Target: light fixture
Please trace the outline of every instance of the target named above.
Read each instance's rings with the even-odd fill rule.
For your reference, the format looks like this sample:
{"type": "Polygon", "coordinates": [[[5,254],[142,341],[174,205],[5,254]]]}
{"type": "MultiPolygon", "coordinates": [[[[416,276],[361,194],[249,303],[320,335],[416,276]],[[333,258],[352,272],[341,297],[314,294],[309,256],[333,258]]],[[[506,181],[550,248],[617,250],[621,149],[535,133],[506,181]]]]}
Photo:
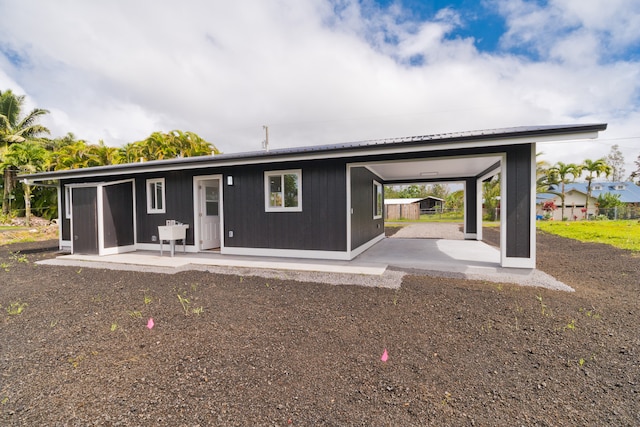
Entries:
{"type": "Polygon", "coordinates": [[[229,186],[233,186],[233,177],[231,176],[227,176],[227,185],[229,186]]]}
{"type": "Polygon", "coordinates": [[[420,176],[434,176],[438,175],[438,172],[434,171],[431,171],[427,172],[422,172],[421,171],[420,176]]]}

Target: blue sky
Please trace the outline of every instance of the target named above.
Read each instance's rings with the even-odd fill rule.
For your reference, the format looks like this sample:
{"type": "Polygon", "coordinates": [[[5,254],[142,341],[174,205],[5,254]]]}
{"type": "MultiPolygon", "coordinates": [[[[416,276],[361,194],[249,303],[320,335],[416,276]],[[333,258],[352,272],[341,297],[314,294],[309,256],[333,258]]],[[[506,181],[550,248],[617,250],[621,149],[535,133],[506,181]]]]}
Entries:
{"type": "Polygon", "coordinates": [[[30,104],[52,111],[45,123],[56,137],[72,132],[78,137],[115,146],[147,137],[152,131],[178,129],[194,131],[227,152],[260,149],[264,124],[269,126],[271,147],[286,147],[525,125],[607,122],[610,128],[598,140],[569,144],[543,143],[539,148],[547,161],[578,161],[607,155],[612,144],[618,144],[627,161],[627,174],[636,168],[632,163],[640,154],[640,3],[636,0],[485,0],[431,1],[409,0],[245,0],[238,2],[215,0],[193,0],[178,4],[170,0],[89,2],[83,1],[0,0],[0,88],[26,94],[30,104]]]}

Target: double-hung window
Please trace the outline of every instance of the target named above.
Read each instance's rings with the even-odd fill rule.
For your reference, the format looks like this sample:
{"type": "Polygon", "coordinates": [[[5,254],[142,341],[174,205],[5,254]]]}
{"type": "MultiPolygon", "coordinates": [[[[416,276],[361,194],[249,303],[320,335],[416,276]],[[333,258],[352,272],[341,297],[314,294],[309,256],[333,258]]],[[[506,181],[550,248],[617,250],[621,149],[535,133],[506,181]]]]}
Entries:
{"type": "Polygon", "coordinates": [[[147,197],[147,213],[151,214],[164,213],[166,212],[165,193],[165,178],[158,178],[156,179],[149,179],[146,181],[147,197]]]}
{"type": "Polygon", "coordinates": [[[273,171],[265,172],[264,176],[265,188],[265,211],[269,212],[298,211],[302,210],[302,170],[287,170],[285,171],[273,171]]]}

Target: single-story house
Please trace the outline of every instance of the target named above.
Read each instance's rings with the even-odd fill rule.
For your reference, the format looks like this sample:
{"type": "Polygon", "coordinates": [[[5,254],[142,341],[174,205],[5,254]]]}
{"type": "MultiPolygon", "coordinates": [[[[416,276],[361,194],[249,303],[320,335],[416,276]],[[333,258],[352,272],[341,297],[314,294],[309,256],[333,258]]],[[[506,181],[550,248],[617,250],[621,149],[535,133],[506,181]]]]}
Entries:
{"type": "Polygon", "coordinates": [[[446,182],[462,183],[465,191],[464,238],[478,240],[482,239],[482,182],[497,173],[502,176],[501,243],[501,266],[506,267],[535,268],[535,168],[537,142],[594,138],[606,128],[607,124],[578,124],[574,125],[522,127],[388,139],[359,142],[163,160],[21,175],[28,184],[57,185],[60,217],[60,247],[73,253],[102,255],[139,250],[158,250],[159,227],[169,220],[189,225],[186,237],[186,251],[203,252],[216,248],[220,254],[293,257],[350,260],[384,238],[383,185],[446,182]]]}
{"type": "Polygon", "coordinates": [[[443,199],[432,196],[428,196],[423,198],[402,198],[384,199],[384,205],[385,211],[384,220],[390,220],[401,219],[416,220],[420,219],[421,214],[440,212],[442,211],[444,203],[443,199]]]}
{"type": "MultiPolygon", "coordinates": [[[[640,207],[640,187],[632,182],[592,182],[591,187],[591,195],[588,205],[585,209],[587,197],[587,188],[588,184],[584,182],[573,183],[565,184],[565,217],[570,220],[585,219],[592,217],[599,214],[597,202],[599,196],[607,193],[619,196],[620,201],[628,207],[640,207]]],[[[536,203],[537,207],[536,209],[538,217],[545,217],[550,216],[550,219],[557,220],[562,220],[561,204],[561,198],[558,194],[546,193],[542,193],[537,196],[536,203]],[[554,212],[545,212],[543,209],[545,203],[550,201],[553,202],[557,208],[554,212]]],[[[559,193],[561,189],[553,187],[551,190],[559,193]]]]}

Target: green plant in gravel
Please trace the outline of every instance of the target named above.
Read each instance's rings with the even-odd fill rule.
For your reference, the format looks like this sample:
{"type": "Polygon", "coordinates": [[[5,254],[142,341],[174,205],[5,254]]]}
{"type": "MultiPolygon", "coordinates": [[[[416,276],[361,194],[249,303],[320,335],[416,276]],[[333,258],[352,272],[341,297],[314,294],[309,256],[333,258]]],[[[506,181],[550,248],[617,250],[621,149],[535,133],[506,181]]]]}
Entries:
{"type": "Polygon", "coordinates": [[[142,316],[142,315],[141,311],[136,310],[134,311],[129,311],[128,313],[130,317],[135,318],[141,318],[142,316]]]}
{"type": "Polygon", "coordinates": [[[190,307],[190,303],[189,299],[185,296],[181,296],[178,292],[177,297],[182,307],[185,314],[185,315],[189,315],[190,307]]]}
{"type": "Polygon", "coordinates": [[[591,310],[585,310],[584,308],[580,308],[578,311],[581,313],[585,314],[588,317],[599,320],[600,318],[601,320],[601,316],[599,313],[595,312],[595,309],[591,310]]]}
{"type": "Polygon", "coordinates": [[[541,307],[541,314],[546,316],[550,316],[551,315],[551,311],[543,301],[543,300],[542,296],[538,295],[537,294],[536,298],[539,302],[541,307]]]}
{"type": "MultiPolygon", "coordinates": [[[[193,308],[192,307],[193,296],[189,296],[186,290],[180,290],[176,293],[178,300],[181,305],[184,312],[185,316],[187,316],[191,314],[195,314],[199,315],[203,313],[204,309],[202,306],[193,308]]],[[[197,285],[193,284],[192,283],[191,288],[192,292],[197,290],[197,285]]]]}
{"type": "Polygon", "coordinates": [[[572,319],[570,323],[569,323],[564,327],[565,331],[567,329],[571,330],[575,330],[576,329],[575,320],[576,319],[572,319]]]}
{"type": "Polygon", "coordinates": [[[146,291],[145,290],[144,299],[144,304],[146,305],[150,304],[153,300],[151,296],[146,293],[146,291]]]}
{"type": "Polygon", "coordinates": [[[12,302],[6,309],[7,313],[10,315],[20,315],[28,305],[27,303],[16,302],[12,302]]]}
{"type": "Polygon", "coordinates": [[[19,263],[27,263],[29,262],[27,256],[23,254],[20,254],[20,251],[16,251],[18,252],[10,252],[10,257],[14,260],[19,263]]]}
{"type": "Polygon", "coordinates": [[[113,332],[114,332],[118,329],[118,325],[117,322],[113,322],[110,327],[110,331],[113,332]]]}
{"type": "Polygon", "coordinates": [[[10,270],[11,265],[9,263],[3,262],[4,263],[0,263],[0,268],[2,268],[5,272],[9,272],[10,270]]]}

